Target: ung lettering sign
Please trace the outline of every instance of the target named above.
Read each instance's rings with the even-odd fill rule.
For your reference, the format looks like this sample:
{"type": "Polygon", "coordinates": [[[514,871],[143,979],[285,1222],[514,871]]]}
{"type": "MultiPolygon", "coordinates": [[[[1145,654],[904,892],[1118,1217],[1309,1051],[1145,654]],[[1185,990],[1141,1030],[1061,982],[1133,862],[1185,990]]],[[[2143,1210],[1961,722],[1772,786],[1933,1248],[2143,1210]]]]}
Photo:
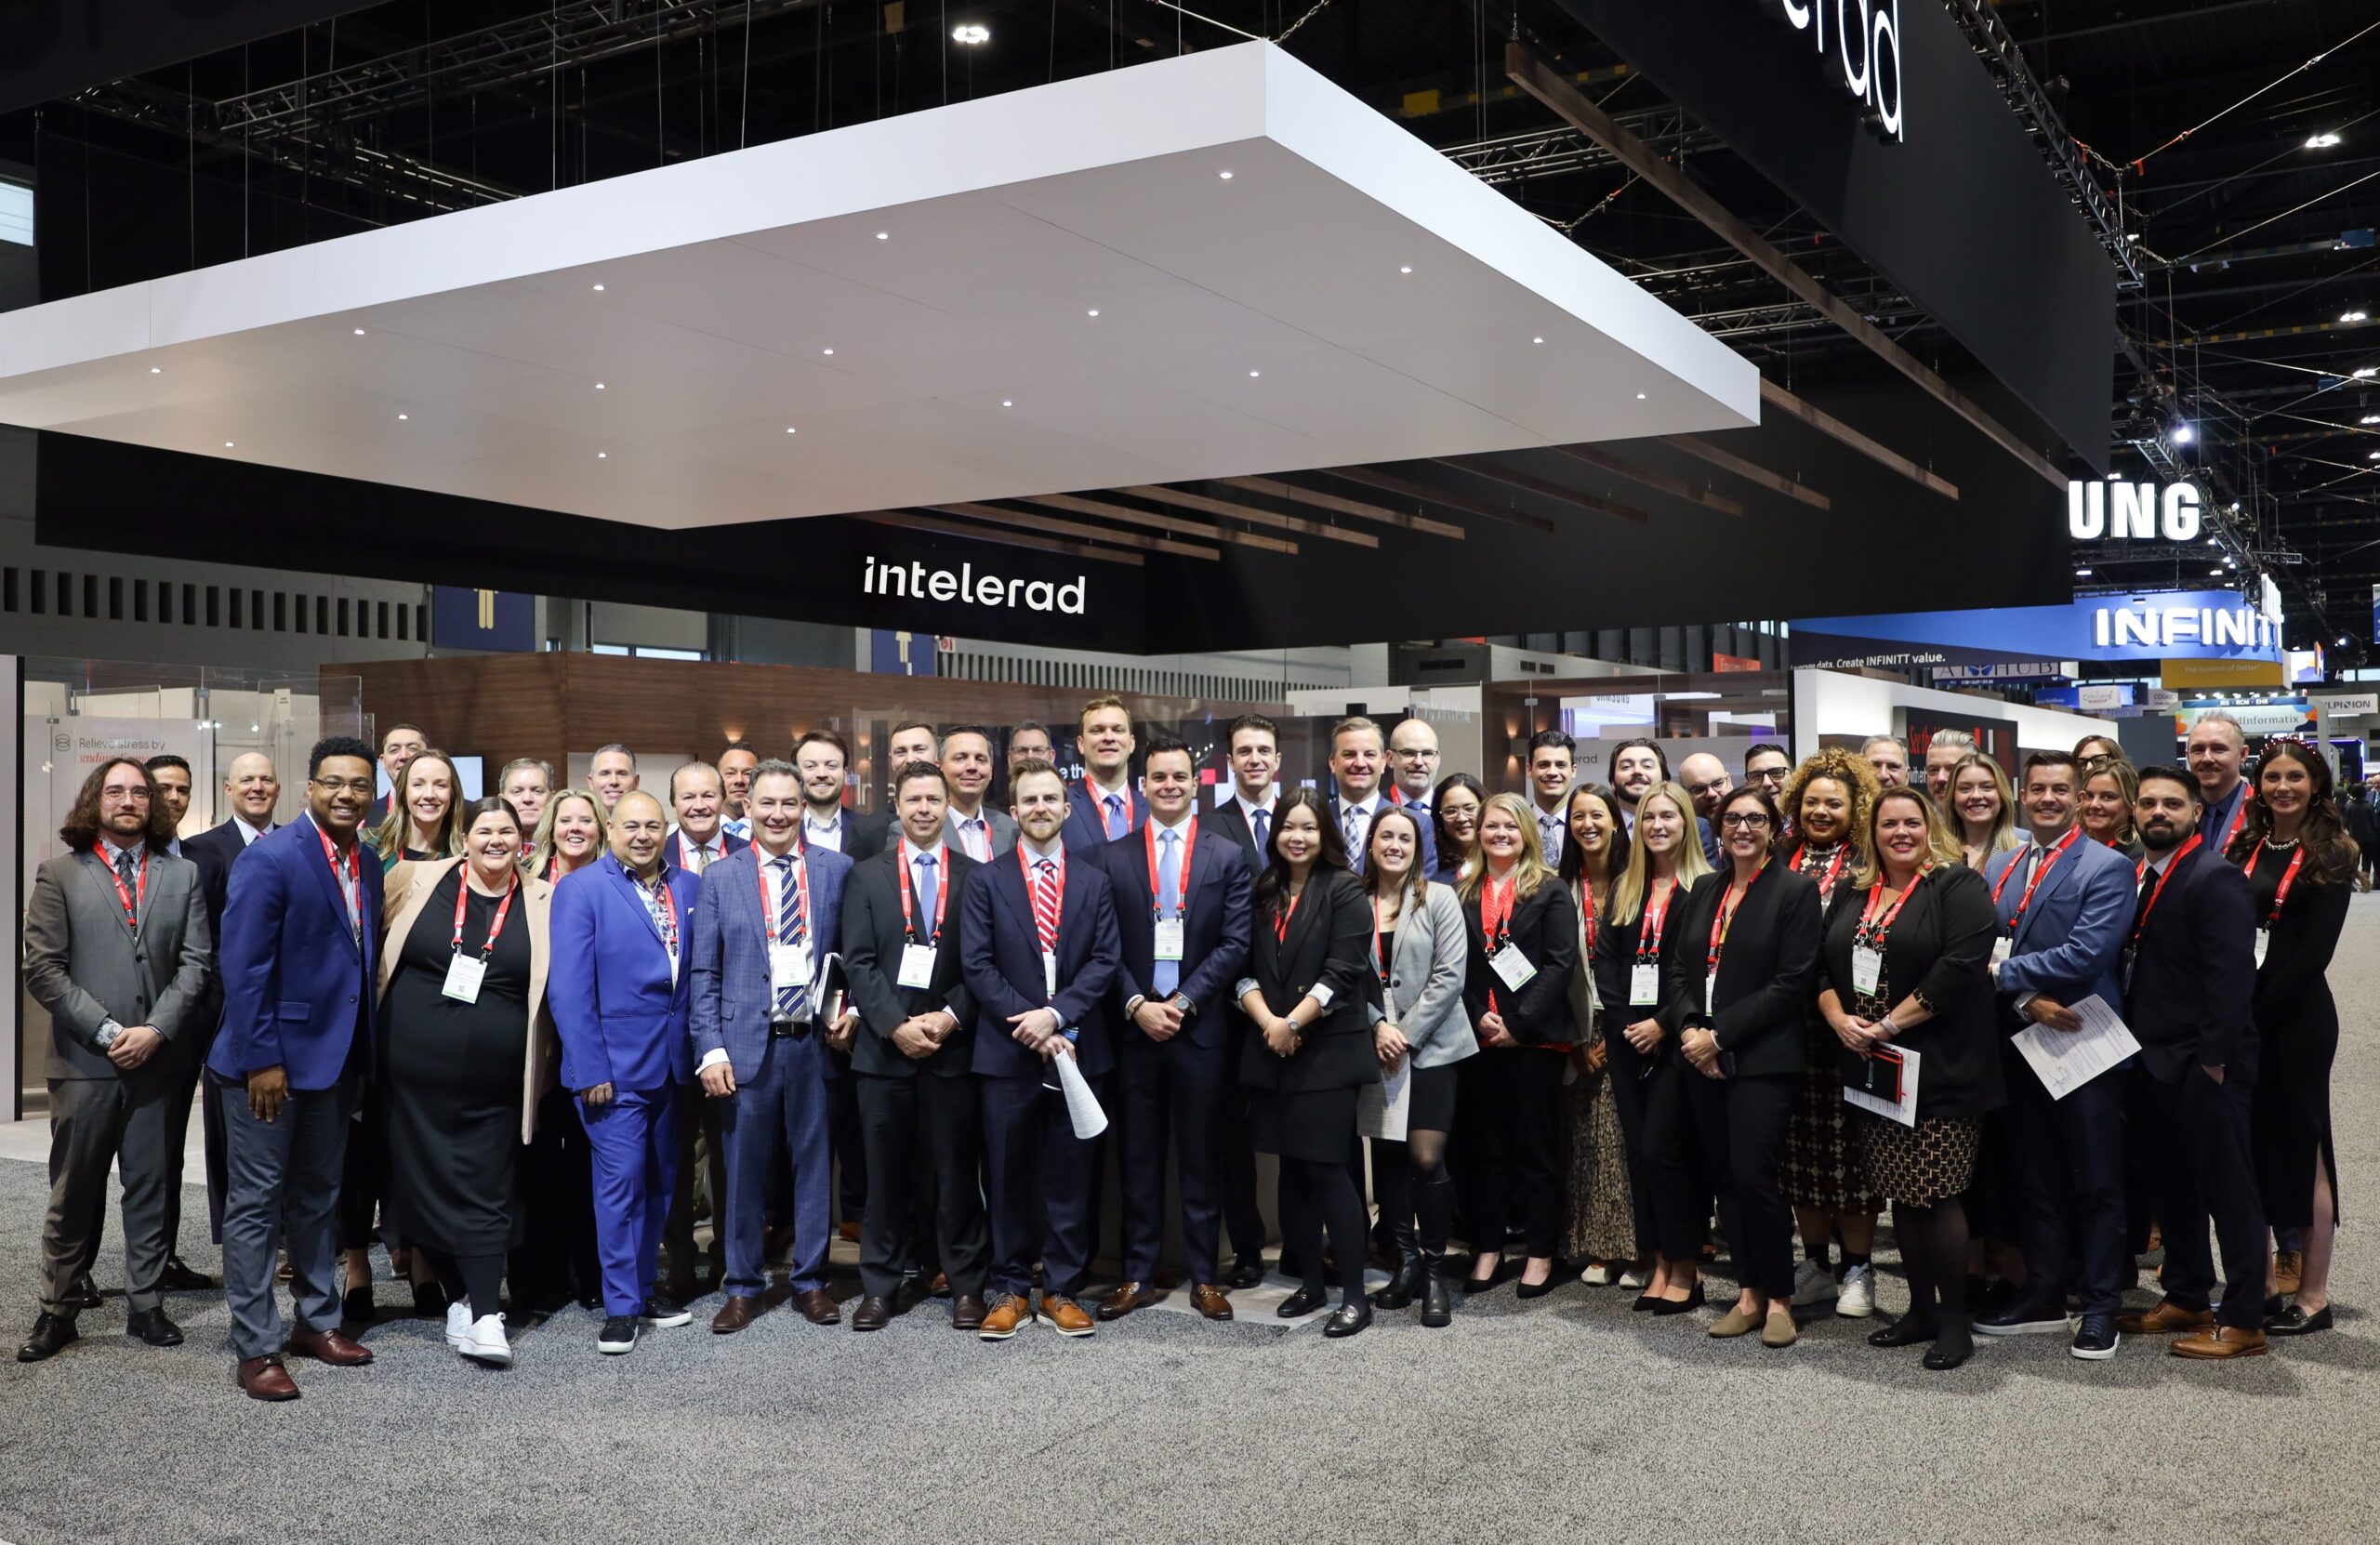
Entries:
{"type": "Polygon", "coordinates": [[[1831,53],[1844,88],[1868,109],[1867,121],[1882,137],[1902,143],[1907,139],[1899,0],[1755,0],[1762,9],[1809,37],[1815,50],[1822,59],[1831,53]]]}
{"type": "Polygon", "coordinates": [[[2179,543],[2197,540],[2202,529],[2200,490],[2185,482],[2160,489],[2154,482],[2074,481],[2069,482],[2068,492],[2069,534],[2076,541],[2123,540],[2162,540],[2179,543]]]}

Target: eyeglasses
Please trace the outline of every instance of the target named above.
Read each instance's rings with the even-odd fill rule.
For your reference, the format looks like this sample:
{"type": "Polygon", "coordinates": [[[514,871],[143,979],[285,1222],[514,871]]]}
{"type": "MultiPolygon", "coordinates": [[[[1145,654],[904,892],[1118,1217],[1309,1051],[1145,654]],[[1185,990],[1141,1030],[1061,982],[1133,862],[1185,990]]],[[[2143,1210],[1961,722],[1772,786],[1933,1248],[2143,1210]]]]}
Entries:
{"type": "Polygon", "coordinates": [[[1727,828],[1748,830],[1760,830],[1768,825],[1768,817],[1764,812],[1730,812],[1722,817],[1722,825],[1727,828]]]}
{"type": "Polygon", "coordinates": [[[310,782],[330,793],[335,794],[345,791],[369,795],[374,790],[374,783],[368,779],[313,778],[310,782]]]}
{"type": "Polygon", "coordinates": [[[1699,799],[1710,795],[1719,795],[1731,792],[1734,785],[1728,780],[1724,778],[1701,784],[1688,784],[1684,786],[1690,797],[1699,799]]]}

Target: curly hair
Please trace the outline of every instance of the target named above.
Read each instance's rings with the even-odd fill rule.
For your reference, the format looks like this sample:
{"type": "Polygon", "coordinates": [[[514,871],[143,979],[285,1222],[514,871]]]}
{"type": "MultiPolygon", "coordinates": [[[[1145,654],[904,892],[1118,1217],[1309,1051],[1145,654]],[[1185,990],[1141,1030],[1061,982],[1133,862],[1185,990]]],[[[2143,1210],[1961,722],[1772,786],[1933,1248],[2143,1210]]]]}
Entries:
{"type": "Polygon", "coordinates": [[[114,757],[98,766],[87,776],[58,833],[62,843],[77,852],[89,851],[100,840],[99,798],[110,772],[118,766],[129,767],[140,775],[149,796],[150,812],[144,839],[152,852],[165,852],[176,835],[175,825],[158,793],[152,772],[136,757],[114,757]]]}
{"type": "Polygon", "coordinates": [[[1863,843],[1873,804],[1882,786],[1871,764],[1862,757],[1842,747],[1825,747],[1802,762],[1791,774],[1781,803],[1787,822],[1797,826],[1803,799],[1809,784],[1822,778],[1839,782],[1849,794],[1848,820],[1844,839],[1858,848],[1863,843]]]}

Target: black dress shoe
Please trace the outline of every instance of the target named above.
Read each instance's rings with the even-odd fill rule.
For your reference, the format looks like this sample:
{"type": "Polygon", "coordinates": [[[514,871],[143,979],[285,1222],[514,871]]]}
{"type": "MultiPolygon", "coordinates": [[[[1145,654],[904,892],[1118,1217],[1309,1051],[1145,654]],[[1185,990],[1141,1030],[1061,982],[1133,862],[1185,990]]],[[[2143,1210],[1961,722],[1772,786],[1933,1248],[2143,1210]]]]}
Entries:
{"type": "Polygon", "coordinates": [[[18,1349],[17,1360],[24,1364],[46,1360],[79,1338],[73,1314],[57,1314],[45,1312],[39,1314],[27,1339],[18,1349]]]}
{"type": "Polygon", "coordinates": [[[1322,1308],[1329,1299],[1326,1291],[1302,1286],[1282,1301],[1276,1308],[1276,1316],[1287,1319],[1302,1317],[1322,1308]]]}
{"type": "Polygon", "coordinates": [[[103,1301],[91,1276],[86,1273],[77,1275],[70,1285],[64,1301],[73,1308],[78,1310],[99,1308],[103,1301]]]}
{"type": "Polygon", "coordinates": [[[131,1313],[127,1317],[126,1333],[152,1347],[169,1347],[183,1344],[183,1333],[160,1309],[131,1313]]]}
{"type": "Polygon", "coordinates": [[[1368,1301],[1360,1295],[1335,1311],[1324,1325],[1325,1336],[1335,1339],[1355,1335],[1372,1324],[1373,1314],[1368,1301]]]}
{"type": "Polygon", "coordinates": [[[1524,1280],[1519,1282],[1516,1288],[1516,1298],[1523,1300],[1531,1300],[1550,1294],[1559,1283],[1559,1276],[1549,1272],[1548,1277],[1543,1282],[1532,1285],[1524,1280]]]}
{"type": "Polygon", "coordinates": [[[1639,1295],[1631,1305],[1633,1313],[1656,1312],[1662,1301],[1659,1295],[1648,1292],[1639,1295]]]}
{"type": "Polygon", "coordinates": [[[342,1301],[342,1320],[346,1323],[364,1324],[372,1322],[376,1316],[373,1289],[368,1286],[359,1286],[346,1290],[342,1301]]]}
{"type": "Polygon", "coordinates": [[[412,1291],[416,1317],[432,1318],[444,1316],[449,1305],[448,1296],[441,1285],[433,1282],[413,1285],[412,1291]]]}
{"type": "Polygon", "coordinates": [[[2298,1336],[2330,1330],[2334,1327],[2332,1308],[2328,1305],[2309,1315],[2292,1302],[2278,1313],[2268,1312],[2265,1319],[2265,1328],[2268,1335],[2282,1336],[2298,1336]]]}
{"type": "Polygon", "coordinates": [[[1953,1327],[1943,1332],[1922,1358],[1922,1366],[1929,1371],[1945,1371],[1954,1369],[1969,1360],[1974,1350],[1974,1343],[1965,1330],[1953,1327]]]}
{"type": "Polygon", "coordinates": [[[1261,1286],[1265,1276],[1265,1266],[1262,1257],[1241,1257],[1224,1279],[1225,1286],[1235,1289],[1248,1289],[1261,1286]]]}
{"type": "Polygon", "coordinates": [[[852,1314],[851,1325],[855,1332],[876,1331],[886,1327],[892,1316],[892,1302],[882,1296],[869,1295],[864,1297],[852,1314]]]}
{"type": "Polygon", "coordinates": [[[221,1286],[216,1278],[191,1268],[178,1256],[170,1256],[160,1278],[160,1287],[165,1289],[178,1291],[201,1291],[213,1289],[221,1286]]]}
{"type": "Polygon", "coordinates": [[[1657,1298],[1650,1312],[1658,1316],[1676,1316],[1705,1306],[1706,1299],[1703,1284],[1698,1281],[1686,1300],[1674,1301],[1664,1298],[1657,1298]]]}
{"type": "Polygon", "coordinates": [[[1937,1323],[1930,1318],[1911,1312],[1891,1323],[1870,1333],[1866,1340],[1872,1346],[1883,1348],[1894,1348],[1935,1340],[1938,1332],[1937,1323]]]}
{"type": "Polygon", "coordinates": [[[1464,1282],[1464,1289],[1469,1295],[1488,1292],[1504,1279],[1504,1266],[1501,1258],[1486,1277],[1466,1275],[1464,1282]]]}

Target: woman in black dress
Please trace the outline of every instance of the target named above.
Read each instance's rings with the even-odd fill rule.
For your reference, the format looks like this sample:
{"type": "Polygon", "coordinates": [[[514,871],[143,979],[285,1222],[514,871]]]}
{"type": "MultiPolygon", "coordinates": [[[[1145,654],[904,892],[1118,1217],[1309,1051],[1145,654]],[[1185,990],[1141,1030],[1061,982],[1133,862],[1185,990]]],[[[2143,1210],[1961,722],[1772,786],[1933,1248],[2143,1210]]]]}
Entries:
{"type": "Polygon", "coordinates": [[[1661,1023],[1687,1064],[1680,1073],[1679,1121],[1647,1142],[1660,1163],[1659,1201],[1664,1252],[1673,1260],[1694,1259],[1709,1219],[1689,1154],[1701,1155],[1701,1170],[1716,1182],[1720,1217],[1739,1269],[1739,1295],[1734,1307],[1708,1328],[1712,1337],[1737,1338],[1757,1329],[1767,1347],[1791,1346],[1799,1336],[1790,1305],[1792,1282],[1792,1220],[1781,1188],[1782,1150],[1806,1062],[1802,1022],[1813,986],[1822,918],[1815,882],[1775,861],[1773,842],[1782,825],[1776,805],[1759,786],[1745,786],[1725,796],[1714,818],[1726,866],[1699,882],[1671,927],[1679,932],[1670,951],[1661,1023]]]}
{"type": "Polygon", "coordinates": [[[1302,788],[1285,794],[1276,809],[1267,865],[1254,881],[1250,976],[1236,984],[1238,1002],[1259,1031],[1244,1047],[1239,1081],[1257,1089],[1251,1121],[1257,1148],[1280,1159],[1280,1217],[1285,1247],[1303,1266],[1304,1281],[1276,1311],[1284,1319],[1312,1314],[1329,1300],[1322,1236],[1326,1226],[1342,1277],[1342,1301],[1324,1327],[1330,1338],[1356,1334],[1372,1322],[1363,1277],[1368,1248],[1366,1209],[1346,1165],[1355,1142],[1357,1089],[1380,1077],[1369,1020],[1379,987],[1369,963],[1371,909],[1319,793],[1302,788]]]}
{"type": "Polygon", "coordinates": [[[1884,790],[1873,805],[1860,867],[1829,916],[1819,971],[1818,1009],[1840,1041],[1851,1088],[1868,1086],[1879,1050],[1900,1047],[1918,1055],[1914,1126],[1860,1109],[1860,1149],[1870,1189],[1893,1202],[1895,1231],[1911,1281],[1912,1306],[1899,1320],[1870,1335],[1871,1345],[1894,1347],[1931,1341],[1923,1365],[1935,1371],[1955,1368],[1973,1354],[1966,1290],[1970,1226],[1960,1196],[1975,1175],[1981,1116],[2003,1104],[2001,1039],[1989,964],[1999,928],[1990,892],[1981,875],[1964,865],[1960,843],[1921,791],[1884,790]]]}
{"type": "Polygon", "coordinates": [[[2297,1335],[2330,1329],[2334,1324],[2328,1290],[2337,1218],[2336,1165],[2330,1117],[2330,1073],[2339,1037],[2339,1019],[2325,974],[2344,926],[2360,852],[2344,828],[2327,760],[2293,741],[2276,739],[2261,756],[2246,822],[2231,840],[2225,855],[2243,867],[2256,898],[2259,959],[2253,1011],[2260,1047],[2251,1120],[2252,1153],[2268,1223],[2274,1232],[2303,1235],[2303,1250],[2277,1255],[2268,1295],[2278,1299],[2296,1276],[2293,1301],[2268,1308],[2265,1327],[2272,1334],[2297,1335]]]}
{"type": "Polygon", "coordinates": [[[509,802],[489,798],[467,806],[463,858],[398,867],[387,890],[390,925],[381,964],[381,1082],[386,1093],[391,1161],[385,1206],[392,1224],[433,1270],[449,1299],[447,1341],[465,1357],[502,1367],[512,1361],[498,1304],[507,1250],[516,1238],[518,1159],[553,1066],[554,1034],[542,1010],[551,887],[519,872],[520,827],[509,802]]]}
{"type": "Polygon", "coordinates": [[[1482,1053],[1462,1063],[1458,1101],[1455,1174],[1474,1259],[1467,1292],[1491,1289],[1501,1275],[1507,1220],[1518,1221],[1524,1230],[1526,1259],[1517,1295],[1531,1299],[1550,1291],[1562,1220],[1563,1190],[1559,1169],[1561,1089],[1566,1061],[1578,1036],[1568,997],[1578,957],[1580,921],[1569,892],[1543,863],[1534,813],[1521,795],[1506,793],[1489,799],[1480,823],[1481,861],[1459,890],[1470,940],[1463,996],[1482,1053]]]}

